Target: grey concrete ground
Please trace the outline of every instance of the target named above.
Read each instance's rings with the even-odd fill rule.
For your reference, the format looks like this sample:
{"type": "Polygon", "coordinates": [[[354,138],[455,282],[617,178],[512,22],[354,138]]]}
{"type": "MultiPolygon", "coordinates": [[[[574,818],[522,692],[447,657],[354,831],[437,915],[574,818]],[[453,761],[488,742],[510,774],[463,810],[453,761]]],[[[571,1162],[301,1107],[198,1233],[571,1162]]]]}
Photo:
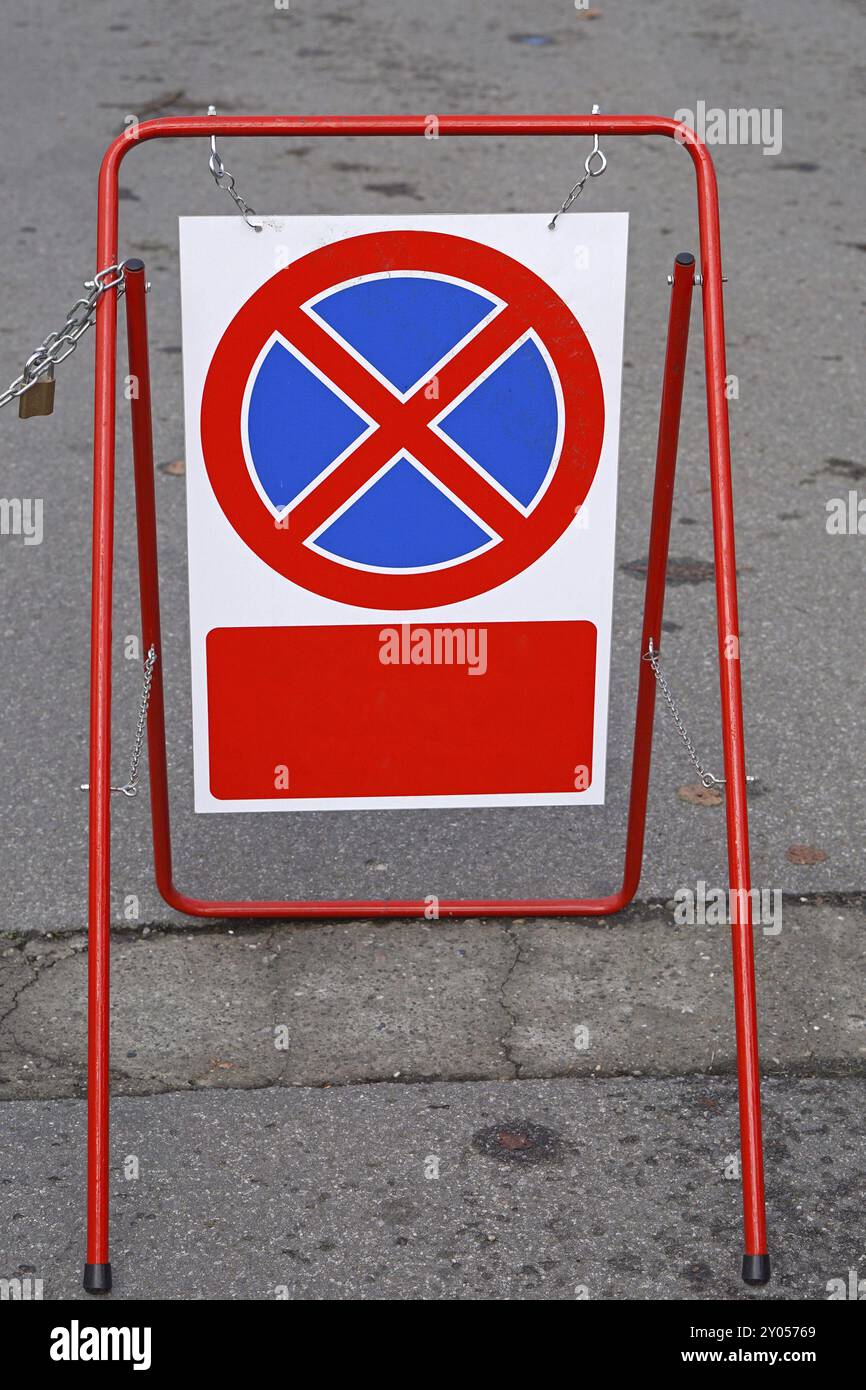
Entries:
{"type": "MultiPolygon", "coordinates": [[[[739,1183],[725,1178],[736,1121],[735,1086],[728,1080],[691,1078],[685,1081],[565,1080],[245,1091],[120,1100],[115,1105],[114,1252],[118,1298],[327,1299],[823,1299],[829,1282],[866,1261],[862,1224],[862,1085],[851,1081],[768,1082],[766,1089],[776,1277],[771,1288],[751,1291],[739,1281],[739,1183]],[[794,1133],[787,1122],[793,1110],[800,1118],[794,1133]]],[[[4,1268],[43,1278],[45,1299],[79,1296],[83,1114],[82,1102],[12,1102],[13,1122],[0,1140],[4,1177],[0,1206],[4,1268]]]]}
{"type": "MultiPolygon", "coordinates": [[[[173,1089],[341,1085],[367,1082],[640,1075],[667,1077],[691,1073],[731,1073],[735,1068],[728,928],[677,925],[661,905],[633,908],[614,922],[599,925],[544,923],[341,924],[118,934],[113,945],[112,1074],[116,1093],[147,1094],[173,1089]]],[[[778,1076],[862,1076],[866,1067],[866,1012],[863,995],[866,937],[862,899],[813,904],[786,903],[777,935],[758,932],[756,949],[765,1071],[778,1076]]],[[[85,937],[76,934],[56,940],[21,938],[3,949],[0,1049],[0,1098],[81,1096],[86,1064],[85,937]]]]}
{"type": "MultiPolygon", "coordinates": [[[[665,904],[633,909],[615,924],[488,923],[300,926],[117,933],[113,958],[112,1150],[114,1245],[119,1297],[268,1298],[285,1285],[291,1298],[743,1298],[751,1295],[738,1281],[740,1192],[727,929],[675,926],[665,904]],[[431,1157],[440,1176],[424,1176],[431,1157]]],[[[827,1282],[863,1265],[864,953],[862,900],[790,903],[757,942],[763,1046],[769,1223],[777,1276],[763,1298],[825,1298],[827,1282]]],[[[75,1295],[82,1238],[83,1103],[84,1053],[84,938],[76,933],[56,939],[21,937],[4,946],[0,1081],[4,1135],[0,1148],[0,1269],[36,1272],[49,1298],[75,1295]]]]}
{"type": "MultiPolygon", "coordinates": [[[[102,151],[127,117],[195,111],[555,111],[757,107],[783,111],[783,149],[770,157],[757,145],[715,145],[721,195],[730,370],[740,383],[732,414],[748,760],[759,781],[750,800],[754,882],[787,892],[782,932],[757,937],[769,1155],[769,1210],[778,1275],[769,1296],[823,1297],[827,1280],[866,1263],[862,1237],[863,922],[864,537],[826,533],[827,503],[864,487],[858,324],[863,264],[862,6],[844,1],[598,3],[587,17],[566,0],[464,6],[454,0],[275,5],[265,0],[62,7],[36,0],[4,17],[0,90],[2,272],[0,276],[0,384],[10,379],[92,274],[96,174],[102,151]]],[[[260,1298],[284,1284],[292,1297],[575,1297],[739,1297],[738,1184],[723,1177],[736,1143],[728,941],[720,929],[675,927],[665,903],[679,886],[725,885],[724,807],[688,804],[676,790],[695,776],[660,710],[641,905],[614,923],[186,929],[152,888],[146,798],[114,808],[114,1086],[119,1093],[112,1153],[119,1295],[260,1298]],[[474,1134],[521,1121],[555,1130],[551,1162],[508,1162],[473,1149],[474,1134]],[[126,1155],[140,1156],[139,1181],[123,1180],[126,1155]],[[428,1154],[442,1157],[439,1180],[422,1175],[428,1154]],[[123,923],[130,894],[140,915],[123,923]]],[[[2,1132],[0,1278],[32,1265],[53,1297],[75,1292],[80,1258],[84,995],[86,772],[92,344],[59,368],[55,416],[23,423],[0,411],[0,494],[45,501],[42,545],[0,535],[0,885],[0,1071],[2,1132]]],[[[620,869],[668,271],[676,251],[697,248],[690,160],[667,141],[609,143],[609,171],[583,195],[587,208],[631,210],[608,805],[600,809],[198,818],[191,811],[184,485],[176,470],[157,474],[173,825],[181,885],[230,895],[382,896],[559,894],[609,889],[620,869]]],[[[280,213],[554,209],[581,171],[584,141],[224,141],[223,156],[254,207],[280,213]]],[[[177,215],[232,211],[207,174],[205,142],[136,148],[123,168],[121,250],[148,263],[158,461],[182,458],[177,215]]],[[[699,307],[695,307],[682,432],[664,658],[698,745],[721,771],[699,307]]],[[[122,415],[118,450],[115,771],[123,775],[141,669],[122,658],[122,637],[138,632],[129,442],[122,415]]]]}

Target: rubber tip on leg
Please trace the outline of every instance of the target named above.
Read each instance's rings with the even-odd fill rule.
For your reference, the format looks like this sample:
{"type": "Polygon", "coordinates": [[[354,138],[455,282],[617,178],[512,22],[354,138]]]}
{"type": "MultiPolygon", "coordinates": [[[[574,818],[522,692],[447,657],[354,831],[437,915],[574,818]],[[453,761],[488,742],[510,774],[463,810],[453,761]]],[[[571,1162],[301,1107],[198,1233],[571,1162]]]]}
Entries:
{"type": "Polygon", "coordinates": [[[91,1294],[104,1294],[110,1292],[112,1285],[111,1263],[101,1263],[99,1264],[85,1264],[84,1270],[83,1285],[85,1291],[91,1294]]]}
{"type": "Polygon", "coordinates": [[[764,1285],[770,1280],[771,1272],[770,1257],[766,1254],[747,1254],[743,1256],[742,1278],[748,1285],[764,1285]]]}

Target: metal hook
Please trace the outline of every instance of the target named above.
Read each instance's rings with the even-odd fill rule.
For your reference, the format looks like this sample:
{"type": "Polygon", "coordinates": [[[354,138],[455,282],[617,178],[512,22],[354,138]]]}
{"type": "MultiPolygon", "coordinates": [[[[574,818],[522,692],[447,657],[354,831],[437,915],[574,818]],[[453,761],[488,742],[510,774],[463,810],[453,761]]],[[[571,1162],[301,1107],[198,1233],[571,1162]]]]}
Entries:
{"type": "MultiPolygon", "coordinates": [[[[607,167],[607,159],[600,147],[599,136],[596,132],[593,137],[593,146],[584,163],[585,174],[572,189],[560,208],[554,215],[548,226],[548,230],[555,230],[557,221],[560,215],[568,211],[581,192],[588,179],[599,176],[604,173],[607,167]],[[598,167],[593,168],[593,162],[596,158],[600,161],[598,167]]],[[[597,104],[593,104],[591,115],[600,114],[602,108],[597,104]]]]}
{"type": "MultiPolygon", "coordinates": [[[[261,225],[249,220],[257,215],[254,209],[240,196],[235,187],[235,179],[226,168],[218,152],[215,135],[211,135],[210,140],[211,152],[209,160],[209,169],[218,187],[228,192],[246,223],[253,231],[260,233],[263,229],[261,225]]],[[[209,105],[207,114],[214,117],[218,112],[215,106],[209,105]]]]}

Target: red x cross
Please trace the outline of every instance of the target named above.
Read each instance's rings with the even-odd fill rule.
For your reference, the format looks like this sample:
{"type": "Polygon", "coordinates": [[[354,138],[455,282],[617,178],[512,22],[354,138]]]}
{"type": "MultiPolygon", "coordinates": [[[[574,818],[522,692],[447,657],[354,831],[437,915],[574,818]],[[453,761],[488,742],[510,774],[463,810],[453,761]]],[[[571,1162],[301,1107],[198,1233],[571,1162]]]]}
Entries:
{"type": "Polygon", "coordinates": [[[403,448],[422,464],[500,537],[512,535],[522,515],[478,472],[427,426],[530,327],[517,311],[506,306],[436,373],[437,399],[430,399],[424,390],[429,380],[420,384],[406,402],[401,401],[302,309],[294,308],[282,322],[283,335],[374,421],[377,427],[292,510],[290,525],[297,535],[308,537],[403,448]]]}

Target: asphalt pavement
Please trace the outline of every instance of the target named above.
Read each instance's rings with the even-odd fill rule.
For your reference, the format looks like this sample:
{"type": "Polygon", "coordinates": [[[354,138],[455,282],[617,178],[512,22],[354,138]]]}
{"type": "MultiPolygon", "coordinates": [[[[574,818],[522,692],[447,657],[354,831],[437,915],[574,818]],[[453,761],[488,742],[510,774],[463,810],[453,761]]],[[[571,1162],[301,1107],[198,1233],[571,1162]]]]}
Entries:
{"type": "MultiPolygon", "coordinates": [[[[691,1078],[685,1081],[556,1080],[245,1091],[118,1100],[114,1110],[118,1165],[112,1181],[114,1299],[465,1300],[817,1300],[866,1261],[862,1227],[863,1086],[849,1081],[767,1082],[765,1105],[775,1139],[768,1148],[776,1275],[771,1286],[751,1290],[740,1282],[739,1183],[732,1176],[731,1136],[736,1126],[736,1089],[731,1081],[691,1078]],[[788,1125],[792,1111],[802,1118],[796,1133],[788,1125]]],[[[43,1279],[43,1299],[87,1299],[80,1289],[83,1102],[12,1102],[0,1149],[6,1179],[0,1201],[5,1265],[10,1277],[43,1279]]]]}

